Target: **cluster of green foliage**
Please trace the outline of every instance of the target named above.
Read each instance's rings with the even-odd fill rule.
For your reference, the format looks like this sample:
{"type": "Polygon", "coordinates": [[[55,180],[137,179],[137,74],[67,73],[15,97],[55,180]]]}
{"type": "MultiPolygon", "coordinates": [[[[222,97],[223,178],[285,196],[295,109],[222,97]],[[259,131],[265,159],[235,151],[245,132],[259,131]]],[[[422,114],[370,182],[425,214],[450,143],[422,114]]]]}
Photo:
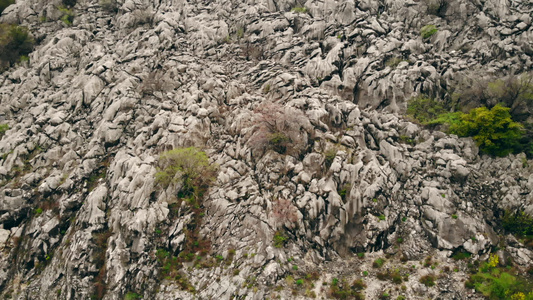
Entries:
{"type": "Polygon", "coordinates": [[[2,138],[5,133],[9,128],[9,125],[7,124],[0,124],[0,138],[2,138]]]}
{"type": "Polygon", "coordinates": [[[289,138],[285,133],[281,132],[275,132],[269,135],[269,142],[274,150],[279,153],[285,153],[286,150],[290,143],[290,139],[289,138]]]}
{"type": "Polygon", "coordinates": [[[492,107],[499,103],[503,106],[510,108],[509,112],[514,122],[520,122],[523,126],[521,138],[518,141],[518,147],[520,152],[525,152],[528,157],[533,157],[533,123],[527,123],[531,120],[533,103],[533,73],[524,73],[519,75],[510,75],[503,78],[492,80],[476,80],[466,79],[458,84],[454,89],[450,105],[457,110],[483,106],[492,107]]]}
{"type": "Polygon", "coordinates": [[[471,275],[469,280],[465,281],[465,287],[470,288],[475,288],[476,291],[482,293],[486,298],[493,300],[502,299],[525,300],[533,300],[533,286],[531,283],[517,275],[511,274],[516,271],[496,267],[497,260],[495,264],[493,257],[498,257],[495,255],[491,255],[491,261],[483,263],[477,273],[471,275]]]}
{"type": "Polygon", "coordinates": [[[297,13],[307,13],[307,11],[308,11],[306,7],[302,6],[297,6],[293,8],[292,7],[291,11],[297,13]]]}
{"type": "Polygon", "coordinates": [[[424,125],[428,125],[445,113],[447,113],[447,111],[442,103],[438,101],[428,97],[423,95],[416,97],[409,100],[406,113],[408,117],[417,121],[424,125]]]}
{"type": "Polygon", "coordinates": [[[461,260],[468,259],[470,258],[472,254],[468,252],[460,251],[453,254],[452,257],[455,260],[461,260]]]}
{"type": "Polygon", "coordinates": [[[15,1],[13,0],[0,0],[0,14],[10,5],[15,3],[15,1]]]}
{"type": "Polygon", "coordinates": [[[207,190],[210,184],[214,181],[217,169],[216,166],[210,164],[207,154],[194,147],[187,148],[178,148],[165,152],[160,155],[159,162],[157,169],[158,171],[155,175],[156,182],[165,188],[169,187],[172,184],[177,184],[181,182],[182,186],[178,194],[182,198],[188,198],[194,201],[199,201],[207,190]]]}
{"type": "Polygon", "coordinates": [[[385,264],[386,260],[382,258],[380,258],[376,259],[373,263],[373,267],[376,268],[380,268],[385,264]]]}
{"type": "Polygon", "coordinates": [[[160,275],[164,278],[168,280],[175,280],[181,288],[183,290],[193,293],[197,292],[193,285],[189,282],[187,278],[180,270],[182,266],[182,261],[180,258],[173,255],[167,251],[163,249],[158,249],[156,253],[156,257],[160,265],[162,265],[160,275]]]}
{"type": "Polygon", "coordinates": [[[68,26],[71,26],[73,21],[74,21],[74,14],[72,10],[64,6],[62,6],[58,8],[59,10],[62,14],[61,21],[68,26]]]}
{"type": "Polygon", "coordinates": [[[364,295],[362,292],[366,287],[366,285],[362,279],[356,279],[350,284],[344,279],[340,280],[337,278],[333,278],[330,286],[329,293],[333,298],[338,299],[356,299],[354,300],[364,299],[364,295]]]}
{"type": "Polygon", "coordinates": [[[529,216],[523,211],[516,212],[514,213],[508,210],[506,210],[501,218],[501,222],[502,226],[507,232],[521,236],[533,236],[533,217],[529,216]]]}
{"type": "Polygon", "coordinates": [[[428,287],[431,287],[435,285],[436,277],[433,275],[427,274],[429,275],[422,276],[419,281],[423,284],[428,287]]]}
{"type": "Polygon", "coordinates": [[[426,25],[422,27],[420,32],[421,36],[423,39],[427,39],[434,35],[434,34],[438,32],[438,30],[436,26],[434,25],[426,25]]]}
{"type": "Polygon", "coordinates": [[[416,120],[425,125],[446,125],[448,128],[448,132],[463,137],[472,137],[482,152],[493,155],[500,156],[505,156],[511,153],[515,153],[523,149],[520,143],[523,133],[523,126],[519,123],[513,121],[508,108],[498,105],[489,110],[486,106],[473,109],[468,113],[456,112],[451,113],[438,101],[422,96],[409,100],[407,110],[407,116],[416,120]]]}
{"type": "MultiPolygon", "coordinates": [[[[156,256],[161,266],[161,275],[165,278],[175,280],[182,289],[194,293],[195,289],[188,281],[184,274],[179,271],[184,263],[192,261],[195,268],[208,268],[214,266],[217,260],[222,261],[224,257],[207,257],[211,249],[211,243],[209,239],[201,236],[200,231],[202,220],[205,214],[202,199],[210,184],[215,180],[217,167],[209,163],[207,154],[194,147],[179,148],[164,152],[160,156],[155,177],[155,182],[164,188],[172,186],[176,187],[178,201],[170,205],[171,218],[177,217],[179,212],[184,209],[192,212],[192,218],[183,230],[185,237],[185,243],[183,249],[176,257],[164,249],[157,250],[156,256]],[[183,200],[189,204],[185,209],[180,205],[183,200]]],[[[230,250],[226,264],[230,264],[236,251],[230,250]]]]}
{"type": "Polygon", "coordinates": [[[26,27],[9,24],[0,24],[0,68],[8,66],[20,60],[21,56],[27,56],[33,49],[34,41],[26,27]]]}
{"type": "Polygon", "coordinates": [[[288,241],[288,237],[282,232],[280,231],[276,231],[273,238],[274,247],[279,248],[283,248],[287,242],[288,241]]]}
{"type": "Polygon", "coordinates": [[[458,122],[452,122],[449,129],[451,133],[464,137],[469,136],[473,137],[482,152],[499,156],[505,156],[519,149],[519,141],[522,136],[522,125],[513,121],[509,112],[509,108],[498,105],[489,110],[485,107],[480,107],[472,110],[467,114],[458,114],[459,118],[458,122]]]}
{"type": "Polygon", "coordinates": [[[142,299],[142,296],[136,293],[133,292],[129,292],[125,295],[124,300],[131,300],[142,299]]]}

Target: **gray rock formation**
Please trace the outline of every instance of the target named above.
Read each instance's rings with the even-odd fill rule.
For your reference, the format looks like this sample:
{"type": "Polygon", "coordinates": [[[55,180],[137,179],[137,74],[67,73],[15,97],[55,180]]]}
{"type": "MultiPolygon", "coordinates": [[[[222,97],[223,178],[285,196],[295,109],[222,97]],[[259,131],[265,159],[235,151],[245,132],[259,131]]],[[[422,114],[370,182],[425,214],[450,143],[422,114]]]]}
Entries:
{"type": "Polygon", "coordinates": [[[505,245],[499,257],[512,259],[519,269],[532,266],[533,250],[500,229],[497,218],[508,208],[533,214],[533,163],[522,154],[499,158],[480,156],[473,140],[424,129],[402,118],[408,97],[423,93],[449,99],[452,86],[482,74],[503,76],[533,69],[532,2],[525,0],[469,0],[429,1],[299,1],[285,0],[151,1],[79,0],[71,10],[74,17],[71,27],[62,21],[61,1],[20,0],[3,11],[0,22],[19,22],[28,28],[38,42],[28,61],[0,73],[0,122],[10,125],[0,142],[0,296],[18,299],[122,299],[139,294],[148,299],[262,299],[266,298],[299,299],[331,296],[322,284],[341,277],[351,281],[367,272],[365,298],[374,300],[385,291],[412,299],[482,299],[464,286],[468,266],[449,257],[459,251],[471,252],[474,258],[486,259],[495,246],[505,245]],[[185,248],[196,214],[183,202],[177,201],[176,188],[164,189],[154,181],[159,153],[173,148],[192,146],[204,149],[220,170],[204,199],[199,239],[209,241],[209,252],[202,257],[205,266],[185,261],[177,277],[165,278],[160,256],[162,249],[177,257],[185,248]],[[282,116],[298,128],[293,135],[300,139],[298,150],[281,154],[272,149],[258,149],[250,142],[257,128],[258,110],[269,102],[287,108],[282,116]],[[411,268],[401,293],[392,282],[378,281],[372,260],[387,256],[386,269],[411,268]],[[425,287],[418,279],[446,268],[458,271],[441,273],[437,287],[425,287]],[[288,200],[290,214],[281,219],[274,214],[279,199],[288,200]],[[425,40],[420,36],[421,26],[435,24],[439,32],[425,40]],[[440,262],[436,270],[418,263],[429,255],[440,262]],[[272,239],[281,232],[287,239],[283,248],[275,247],[272,239]],[[287,278],[307,278],[303,286],[287,278]],[[364,259],[355,254],[366,252],[364,259]]]}

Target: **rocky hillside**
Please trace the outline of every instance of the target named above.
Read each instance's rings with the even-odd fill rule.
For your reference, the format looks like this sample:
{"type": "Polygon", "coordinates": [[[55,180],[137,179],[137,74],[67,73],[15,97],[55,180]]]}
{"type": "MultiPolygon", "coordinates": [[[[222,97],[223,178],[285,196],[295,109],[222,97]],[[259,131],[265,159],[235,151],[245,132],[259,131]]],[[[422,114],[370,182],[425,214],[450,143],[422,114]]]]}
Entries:
{"type": "MultiPolygon", "coordinates": [[[[321,299],[483,299],[483,279],[470,278],[480,268],[502,268],[527,280],[532,268],[533,242],[514,231],[507,215],[515,213],[527,220],[533,213],[533,162],[520,153],[501,158],[481,154],[472,138],[461,138],[415,124],[404,116],[408,99],[421,93],[451,104],[458,87],[533,70],[533,3],[528,0],[343,0],[246,0],[242,1],[158,0],[18,0],[3,11],[0,22],[27,26],[36,44],[29,56],[0,73],[0,124],[6,124],[0,142],[0,297],[7,299],[321,299]],[[168,166],[160,155],[183,147],[210,159],[198,161],[216,175],[201,172],[202,186],[194,185],[198,177],[177,176],[166,182],[156,175],[168,166]]],[[[527,288],[505,292],[504,298],[527,296],[527,288]]],[[[519,109],[529,115],[532,104],[519,109]]]]}

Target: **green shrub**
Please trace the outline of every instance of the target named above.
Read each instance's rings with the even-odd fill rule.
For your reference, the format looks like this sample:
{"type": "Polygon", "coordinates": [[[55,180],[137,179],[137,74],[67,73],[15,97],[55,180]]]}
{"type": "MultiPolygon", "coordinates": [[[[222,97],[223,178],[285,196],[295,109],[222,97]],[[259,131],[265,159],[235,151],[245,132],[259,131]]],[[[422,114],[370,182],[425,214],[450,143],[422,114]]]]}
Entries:
{"type": "Polygon", "coordinates": [[[410,99],[407,104],[407,116],[419,122],[424,125],[428,124],[436,119],[441,115],[447,112],[447,111],[441,103],[433,99],[423,95],[410,99]]]}
{"type": "Polygon", "coordinates": [[[143,298],[138,294],[133,292],[129,292],[125,295],[124,300],[134,300],[143,298]]]}
{"type": "Polygon", "coordinates": [[[285,236],[283,232],[279,231],[276,231],[273,238],[274,246],[274,247],[279,248],[283,248],[285,245],[288,239],[289,238],[285,236]]]}
{"type": "Polygon", "coordinates": [[[384,264],[386,262],[385,259],[380,258],[376,259],[373,263],[373,267],[376,268],[381,268],[384,264]]]}
{"type": "Polygon", "coordinates": [[[364,299],[364,295],[360,291],[367,287],[362,280],[358,280],[354,281],[351,285],[344,279],[340,280],[337,278],[333,278],[330,286],[329,293],[332,298],[341,299],[353,299],[355,300],[364,299]]]}
{"type": "Polygon", "coordinates": [[[434,25],[425,25],[425,26],[421,28],[421,32],[420,32],[423,39],[426,39],[434,35],[438,30],[436,26],[434,25]]]}
{"type": "Polygon", "coordinates": [[[500,156],[504,156],[517,150],[519,146],[519,141],[522,136],[522,125],[513,121],[509,112],[509,108],[498,105],[489,110],[485,107],[480,107],[472,110],[467,114],[460,114],[460,122],[456,123],[450,125],[449,131],[460,136],[471,136],[479,147],[481,151],[490,154],[500,156]]]}
{"type": "Polygon", "coordinates": [[[9,128],[9,125],[7,124],[0,124],[0,138],[2,138],[5,133],[9,128]]]}
{"type": "Polygon", "coordinates": [[[13,0],[0,0],[0,14],[10,5],[15,3],[15,1],[13,0]]]}
{"type": "Polygon", "coordinates": [[[72,10],[63,6],[58,8],[59,10],[62,14],[61,21],[67,25],[67,26],[71,26],[73,21],[74,21],[74,14],[72,10]]]}
{"type": "Polygon", "coordinates": [[[533,287],[530,283],[520,277],[514,276],[507,272],[502,271],[500,268],[485,268],[482,266],[479,272],[470,276],[469,280],[465,282],[465,287],[470,288],[475,288],[477,292],[479,292],[490,299],[533,299],[533,294],[531,291],[533,287]],[[520,293],[523,297],[519,297],[520,293]]]}
{"type": "Polygon", "coordinates": [[[175,149],[165,152],[160,155],[159,161],[157,169],[158,171],[155,175],[156,182],[166,188],[172,184],[182,183],[183,185],[177,196],[184,198],[193,197],[195,201],[201,198],[211,182],[214,181],[216,173],[216,167],[210,164],[206,153],[194,147],[182,148],[175,149]]]}
{"type": "Polygon", "coordinates": [[[18,61],[22,55],[28,55],[32,51],[34,43],[33,39],[27,29],[27,28],[15,25],[7,24],[0,24],[0,67],[8,66],[18,61]]]}
{"type": "Polygon", "coordinates": [[[503,228],[508,232],[522,236],[529,236],[533,235],[533,217],[529,216],[523,211],[513,213],[507,209],[501,218],[501,223],[503,228]]]}
{"type": "Polygon", "coordinates": [[[430,287],[434,286],[435,284],[436,277],[432,275],[426,275],[422,277],[421,277],[419,281],[425,285],[425,286],[430,287]]]}

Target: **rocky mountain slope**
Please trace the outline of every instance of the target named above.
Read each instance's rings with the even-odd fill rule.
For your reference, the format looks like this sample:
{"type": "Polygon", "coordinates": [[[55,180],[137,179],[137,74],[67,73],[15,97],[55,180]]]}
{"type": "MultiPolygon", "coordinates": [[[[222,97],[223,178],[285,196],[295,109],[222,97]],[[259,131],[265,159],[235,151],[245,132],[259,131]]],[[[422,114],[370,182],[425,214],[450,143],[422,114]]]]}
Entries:
{"type": "Polygon", "coordinates": [[[473,140],[426,129],[403,118],[408,98],[423,93],[449,102],[457,84],[532,70],[533,63],[532,2],[525,0],[327,1],[256,0],[236,1],[131,0],[71,1],[18,0],[1,14],[0,21],[27,26],[37,43],[29,59],[0,73],[0,122],[10,125],[0,141],[0,297],[18,299],[267,299],[343,298],[388,299],[403,296],[409,299],[483,299],[482,295],[465,286],[471,264],[488,259],[491,252],[497,253],[501,265],[510,263],[522,273],[532,266],[532,247],[504,231],[499,222],[505,210],[533,214],[533,163],[522,154],[499,158],[481,155],[473,140]],[[191,205],[179,198],[179,186],[162,187],[155,179],[160,154],[169,149],[194,146],[205,151],[219,171],[200,202],[191,205]],[[260,143],[260,129],[267,121],[284,123],[292,141],[279,150],[260,143]],[[420,36],[421,27],[434,24],[439,31],[425,39],[420,36]],[[432,276],[436,281],[434,285],[422,283],[432,276]],[[459,254],[471,257],[466,260],[453,260],[459,254]]]}

